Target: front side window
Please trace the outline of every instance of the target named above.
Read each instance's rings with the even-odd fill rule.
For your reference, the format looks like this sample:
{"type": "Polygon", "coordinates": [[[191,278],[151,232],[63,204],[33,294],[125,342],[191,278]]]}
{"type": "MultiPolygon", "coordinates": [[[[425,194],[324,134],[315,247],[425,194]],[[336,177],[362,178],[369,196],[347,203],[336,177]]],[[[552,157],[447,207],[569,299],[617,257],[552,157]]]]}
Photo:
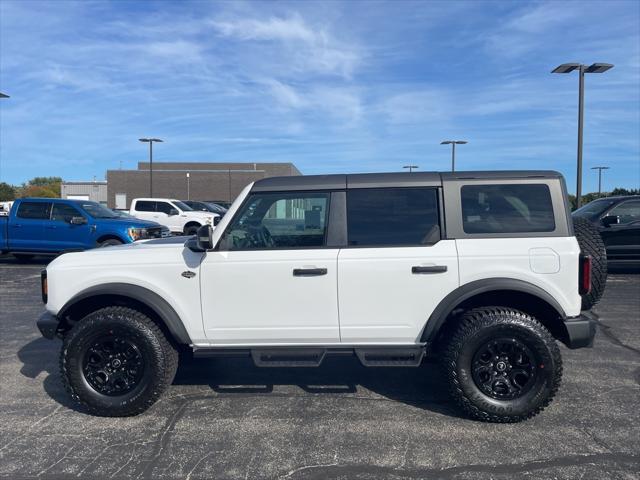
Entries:
{"type": "Polygon", "coordinates": [[[631,201],[627,201],[619,204],[610,211],[607,215],[614,216],[619,216],[619,224],[627,224],[635,222],[640,221],[640,200],[633,200],[631,201]]]}
{"type": "Polygon", "coordinates": [[[221,250],[280,249],[313,248],[325,246],[329,201],[329,193],[267,193],[250,195],[223,235],[220,245],[221,250]]]}
{"type": "Polygon", "coordinates": [[[549,232],[555,230],[555,220],[550,192],[547,184],[502,184],[498,185],[466,185],[461,188],[463,226],[465,233],[512,233],[535,232],[549,232]]]}
{"type": "Polygon", "coordinates": [[[175,209],[172,205],[167,202],[156,202],[156,206],[157,212],[159,212],[164,213],[168,215],[171,211],[172,209],[176,210],[175,209]]]}
{"type": "Polygon", "coordinates": [[[73,217],[81,216],[76,208],[67,204],[63,204],[57,203],[53,205],[52,215],[51,213],[51,219],[57,221],[61,221],[69,223],[73,217]]]}
{"type": "Polygon", "coordinates": [[[51,207],[51,203],[41,202],[22,202],[19,206],[17,213],[17,217],[25,219],[29,219],[48,220],[50,217],[51,207]]]}
{"type": "Polygon", "coordinates": [[[371,189],[355,189],[347,191],[347,219],[348,245],[373,247],[386,246],[416,246],[434,244],[440,239],[437,193],[435,188],[375,188],[371,189]]]}

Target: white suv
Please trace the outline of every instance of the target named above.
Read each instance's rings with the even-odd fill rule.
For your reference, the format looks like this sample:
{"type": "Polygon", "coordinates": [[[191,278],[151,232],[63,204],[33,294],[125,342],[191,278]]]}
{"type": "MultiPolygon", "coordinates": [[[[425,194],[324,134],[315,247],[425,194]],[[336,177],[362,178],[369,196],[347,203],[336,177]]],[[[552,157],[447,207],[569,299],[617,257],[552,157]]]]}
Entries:
{"type": "Polygon", "coordinates": [[[196,211],[184,203],[176,199],[156,198],[137,198],[132,201],[129,214],[133,216],[141,219],[154,221],[169,228],[173,234],[194,235],[199,227],[205,225],[215,226],[217,219],[220,215],[208,212],[196,211]]]}
{"type": "Polygon", "coordinates": [[[248,355],[260,367],[317,367],[328,354],[355,354],[365,366],[417,367],[427,354],[440,357],[453,399],[471,417],[485,421],[512,422],[532,417],[549,404],[559,386],[563,366],[557,340],[572,348],[592,346],[597,319],[589,310],[602,294],[606,258],[601,240],[587,224],[571,222],[563,177],[555,172],[459,172],[307,176],[263,179],[246,187],[215,230],[206,224],[191,239],[162,239],[59,256],[42,273],[42,292],[47,310],[37,323],[45,338],[63,338],[60,362],[63,381],[73,398],[94,414],[113,416],[135,415],[150,407],[175,377],[180,344],[189,347],[195,356],[248,355]]]}

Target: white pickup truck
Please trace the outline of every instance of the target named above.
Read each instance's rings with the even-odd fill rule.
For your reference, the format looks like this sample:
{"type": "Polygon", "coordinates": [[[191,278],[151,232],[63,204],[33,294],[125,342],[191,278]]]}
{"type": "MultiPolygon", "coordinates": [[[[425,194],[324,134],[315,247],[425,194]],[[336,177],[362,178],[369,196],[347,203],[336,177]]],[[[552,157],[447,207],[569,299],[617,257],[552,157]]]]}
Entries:
{"type": "Polygon", "coordinates": [[[209,212],[197,211],[179,200],[164,198],[137,198],[132,200],[129,215],[146,220],[150,220],[168,227],[173,234],[186,235],[194,235],[199,227],[206,225],[215,226],[221,215],[209,212]]]}
{"type": "Polygon", "coordinates": [[[177,368],[179,348],[191,349],[195,356],[248,355],[260,367],[311,367],[320,365],[327,355],[355,354],[366,367],[418,367],[426,354],[440,358],[453,400],[472,418],[495,422],[514,422],[533,417],[550,403],[560,385],[562,362],[558,341],[572,348],[591,347],[598,319],[589,311],[603,293],[607,259],[598,233],[589,222],[571,221],[563,177],[554,171],[511,172],[401,173],[265,178],[246,187],[214,230],[207,224],[188,240],[173,237],[58,256],[42,274],[42,294],[47,310],[37,322],[45,338],[63,338],[60,361],[62,379],[70,395],[94,414],[112,416],[136,415],[151,406],[171,383],[177,368]]]}

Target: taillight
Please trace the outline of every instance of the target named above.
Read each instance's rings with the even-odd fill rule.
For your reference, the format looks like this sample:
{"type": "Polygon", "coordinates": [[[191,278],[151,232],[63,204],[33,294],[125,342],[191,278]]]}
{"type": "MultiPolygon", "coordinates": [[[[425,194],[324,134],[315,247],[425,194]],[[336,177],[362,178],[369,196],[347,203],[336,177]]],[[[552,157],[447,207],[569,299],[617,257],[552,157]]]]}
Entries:
{"type": "Polygon", "coordinates": [[[48,300],[48,290],[47,273],[46,269],[41,271],[41,289],[42,301],[46,304],[48,300]]]}
{"type": "Polygon", "coordinates": [[[592,260],[590,256],[586,255],[580,255],[579,264],[579,295],[587,295],[591,290],[591,274],[592,260]]]}

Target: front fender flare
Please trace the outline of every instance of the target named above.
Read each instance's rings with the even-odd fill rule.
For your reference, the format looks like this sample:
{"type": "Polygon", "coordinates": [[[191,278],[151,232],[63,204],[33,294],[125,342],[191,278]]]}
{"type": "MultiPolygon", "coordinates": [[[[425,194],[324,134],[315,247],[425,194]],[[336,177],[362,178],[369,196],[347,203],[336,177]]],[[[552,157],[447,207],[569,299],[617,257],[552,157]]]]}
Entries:
{"type": "Polygon", "coordinates": [[[191,342],[189,335],[185,328],[183,323],[178,315],[168,302],[156,293],[146,288],[137,285],[124,283],[106,283],[108,284],[97,285],[86,289],[73,296],[60,310],[57,315],[60,319],[64,318],[70,309],[79,302],[94,297],[105,295],[114,295],[135,300],[145,305],[154,312],[163,323],[177,342],[184,344],[190,344],[191,342]]]}

